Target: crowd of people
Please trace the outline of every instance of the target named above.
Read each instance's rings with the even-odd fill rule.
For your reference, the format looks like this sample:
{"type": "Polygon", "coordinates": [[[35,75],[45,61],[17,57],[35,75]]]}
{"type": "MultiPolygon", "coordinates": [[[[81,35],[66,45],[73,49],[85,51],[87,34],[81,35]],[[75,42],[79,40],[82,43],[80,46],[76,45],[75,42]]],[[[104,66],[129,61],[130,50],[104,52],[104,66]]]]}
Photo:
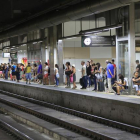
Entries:
{"type": "Polygon", "coordinates": [[[11,66],[8,62],[8,64],[1,64],[0,67],[0,74],[1,78],[6,79],[4,80],[8,80],[9,77],[11,81],[15,81],[20,82],[18,81],[22,80],[26,81],[26,84],[31,84],[31,81],[36,82],[40,84],[43,83],[45,85],[49,84],[48,77],[50,73],[50,69],[47,62],[44,63],[44,70],[41,63],[40,61],[37,65],[36,63],[32,65],[29,62],[27,66],[24,66],[24,64],[19,64],[13,63],[11,66]]]}
{"type": "MultiPolygon", "coordinates": [[[[122,74],[117,74],[116,64],[114,63],[114,59],[110,60],[112,61],[107,60],[105,61],[106,65],[106,68],[102,68],[101,64],[99,63],[95,63],[91,60],[86,62],[82,61],[81,64],[81,70],[76,70],[76,68],[75,64],[71,65],[70,62],[66,62],[66,64],[62,66],[64,71],[65,77],[65,82],[66,88],[71,88],[71,84],[73,84],[72,90],[77,88],[76,81],[76,71],[81,72],[81,77],[79,81],[81,85],[81,89],[91,88],[93,85],[93,91],[105,91],[105,86],[109,93],[114,93],[114,91],[116,95],[120,95],[120,92],[128,88],[127,81],[122,74]],[[117,75],[119,80],[117,82],[117,75]]],[[[22,80],[26,81],[26,84],[31,84],[31,81],[34,82],[41,84],[43,83],[45,85],[49,85],[50,81],[49,83],[50,68],[47,62],[44,63],[44,68],[41,63],[40,61],[37,65],[36,63],[32,65],[29,63],[25,68],[24,64],[19,64],[13,63],[11,66],[8,62],[8,64],[1,64],[0,67],[0,75],[2,79],[8,80],[9,77],[11,79],[9,80],[20,82],[18,81],[22,80]]],[[[134,73],[134,77],[132,77],[133,88],[135,88],[137,92],[137,95],[140,96],[140,67],[139,60],[136,60],[137,67],[134,73]]],[[[59,66],[55,63],[54,72],[55,87],[59,87],[59,77],[60,79],[59,70],[59,66]]]]}

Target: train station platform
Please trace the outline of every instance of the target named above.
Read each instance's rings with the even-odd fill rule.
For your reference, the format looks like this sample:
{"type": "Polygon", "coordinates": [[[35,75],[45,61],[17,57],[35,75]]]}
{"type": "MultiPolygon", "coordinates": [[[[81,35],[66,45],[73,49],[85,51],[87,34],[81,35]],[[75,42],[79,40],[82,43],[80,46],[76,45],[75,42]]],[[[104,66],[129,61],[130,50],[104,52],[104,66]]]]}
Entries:
{"type": "Polygon", "coordinates": [[[102,117],[116,121],[139,127],[140,127],[140,98],[135,96],[131,97],[127,96],[116,96],[113,94],[102,93],[90,91],[80,90],[67,89],[62,87],[56,87],[48,86],[37,84],[32,83],[31,85],[27,85],[24,81],[19,83],[11,81],[7,81],[0,79],[0,90],[8,91],[8,92],[32,98],[54,104],[58,105],[79,111],[102,117]]]}

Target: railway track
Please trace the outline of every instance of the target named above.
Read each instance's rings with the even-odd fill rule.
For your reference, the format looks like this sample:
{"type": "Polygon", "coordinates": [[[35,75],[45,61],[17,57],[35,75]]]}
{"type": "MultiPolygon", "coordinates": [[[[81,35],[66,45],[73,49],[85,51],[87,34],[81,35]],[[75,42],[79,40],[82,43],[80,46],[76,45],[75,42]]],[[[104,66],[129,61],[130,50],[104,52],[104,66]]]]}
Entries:
{"type": "Polygon", "coordinates": [[[0,121],[0,136],[1,140],[4,140],[2,139],[7,140],[33,140],[33,139],[21,132],[15,128],[5,122],[1,120],[0,121]]]}
{"type": "Polygon", "coordinates": [[[74,118],[80,120],[81,117],[81,121],[87,121],[87,123],[93,123],[93,125],[95,125],[100,124],[103,128],[103,126],[107,126],[111,131],[111,128],[115,130],[112,131],[117,131],[120,133],[126,131],[125,133],[128,134],[132,135],[135,137],[136,136],[136,140],[140,138],[135,135],[133,134],[140,134],[140,128],[129,125],[122,123],[114,121],[100,117],[85,113],[63,107],[56,105],[52,104],[26,97],[15,94],[0,90],[0,99],[1,102],[18,109],[31,114],[38,117],[42,119],[58,125],[63,127],[81,134],[92,139],[103,140],[115,140],[120,138],[120,136],[114,136],[110,134],[102,133],[93,129],[91,129],[91,125],[84,127],[85,123],[82,127],[81,123],[74,124],[77,122],[72,122],[67,119],[68,120],[63,119],[63,116],[61,119],[51,115],[42,113],[37,110],[33,110],[32,108],[25,106],[21,104],[17,104],[20,102],[23,101],[27,103],[33,103],[39,110],[39,106],[40,107],[45,109],[46,108],[52,109],[55,111],[63,113],[64,117],[67,114],[71,115],[71,119],[73,116],[74,118]],[[11,99],[15,98],[14,99],[16,98],[16,100],[14,103],[11,99]],[[15,103],[15,102],[19,102],[17,103],[15,103]],[[1,96],[2,95],[3,93],[3,96],[1,96]]]}

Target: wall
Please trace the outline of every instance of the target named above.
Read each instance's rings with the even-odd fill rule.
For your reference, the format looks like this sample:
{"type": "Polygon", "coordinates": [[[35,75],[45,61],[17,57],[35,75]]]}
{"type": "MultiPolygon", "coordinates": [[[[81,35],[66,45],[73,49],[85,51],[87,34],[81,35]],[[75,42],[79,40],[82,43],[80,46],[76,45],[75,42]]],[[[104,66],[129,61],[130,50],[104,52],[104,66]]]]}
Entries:
{"type": "Polygon", "coordinates": [[[64,53],[63,52],[64,56],[64,62],[65,64],[68,60],[71,64],[75,64],[76,66],[77,72],[76,75],[77,77],[76,82],[79,82],[79,80],[81,77],[81,72],[77,71],[79,70],[81,69],[81,61],[85,61],[86,62],[90,60],[91,58],[95,64],[96,63],[98,62],[102,64],[100,65],[104,68],[106,67],[105,60],[111,60],[112,58],[116,59],[116,47],[81,47],[81,38],[79,37],[80,38],[68,39],[63,41],[64,47],[63,49],[64,53]]]}
{"type": "Polygon", "coordinates": [[[0,49],[0,64],[3,63],[9,63],[9,58],[3,58],[3,53],[0,49]]]}

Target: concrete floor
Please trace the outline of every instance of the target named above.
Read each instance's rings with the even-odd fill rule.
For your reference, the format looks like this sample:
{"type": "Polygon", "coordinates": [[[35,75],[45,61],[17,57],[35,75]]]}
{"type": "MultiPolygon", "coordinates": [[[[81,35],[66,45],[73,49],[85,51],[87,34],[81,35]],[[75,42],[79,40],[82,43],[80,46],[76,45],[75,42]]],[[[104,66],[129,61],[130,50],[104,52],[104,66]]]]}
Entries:
{"type": "MultiPolygon", "coordinates": [[[[93,95],[91,94],[92,92],[94,96],[94,93],[104,94],[108,95],[112,95],[117,96],[113,93],[108,93],[108,89],[105,89],[105,92],[100,92],[96,91],[96,92],[91,90],[95,89],[94,88],[94,86],[91,87],[86,89],[81,89],[80,90],[81,86],[80,84],[75,84],[77,85],[77,89],[74,90],[82,91],[86,91],[87,92],[88,90],[89,94],[89,95],[93,95]]],[[[140,96],[134,95],[121,95],[119,96],[128,97],[140,99],[140,96]]],[[[41,85],[42,87],[42,85],[43,84],[39,84],[37,83],[31,82],[32,85],[41,85]]],[[[62,85],[58,87],[60,88],[63,88],[68,89],[64,87],[66,87],[66,85],[62,85]]],[[[54,87],[55,86],[53,85],[43,85],[43,86],[54,87]]],[[[22,80],[19,82],[25,84],[26,82],[22,80]]],[[[4,79],[0,78],[0,80],[1,80],[4,81],[2,80],[6,81],[4,79]]],[[[71,89],[73,86],[73,84],[71,84],[71,89]]],[[[12,82],[16,83],[18,82],[14,81],[12,82]]],[[[10,81],[10,79],[7,80],[10,81]]],[[[55,88],[59,88],[57,87],[55,87],[55,88]]]]}

